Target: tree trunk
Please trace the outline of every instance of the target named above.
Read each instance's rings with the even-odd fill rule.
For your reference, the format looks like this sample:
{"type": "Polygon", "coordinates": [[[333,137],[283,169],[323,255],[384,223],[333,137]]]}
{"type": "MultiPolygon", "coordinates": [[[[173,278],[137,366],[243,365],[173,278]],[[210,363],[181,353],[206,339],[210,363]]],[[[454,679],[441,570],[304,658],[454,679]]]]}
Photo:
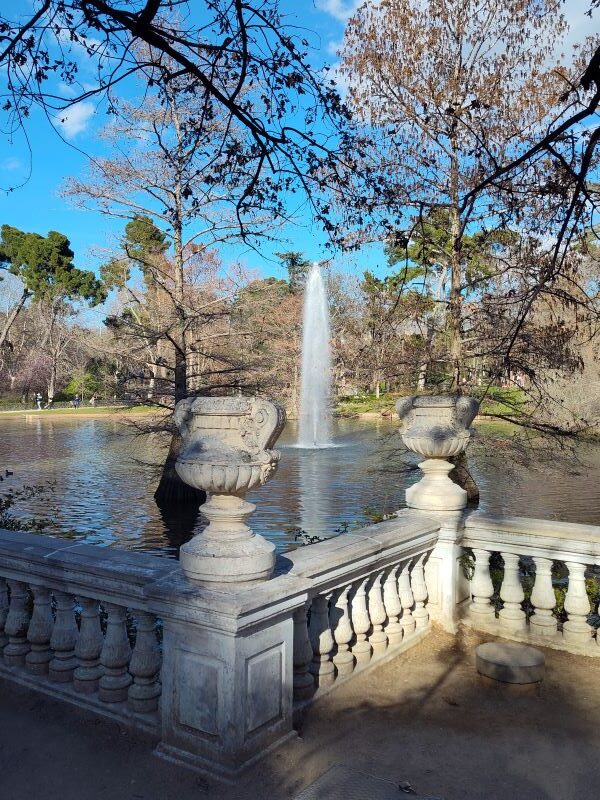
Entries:
{"type": "Polygon", "coordinates": [[[54,359],[51,367],[47,390],[48,394],[48,398],[46,408],[49,408],[53,405],[56,386],[56,364],[54,359]]]}
{"type": "Polygon", "coordinates": [[[12,309],[0,334],[0,349],[2,348],[7,338],[9,332],[16,318],[22,309],[30,294],[30,293],[26,288],[23,292],[21,297],[17,303],[12,309]]]}
{"type": "Polygon", "coordinates": [[[467,453],[463,452],[447,459],[454,465],[454,469],[450,472],[449,476],[455,483],[466,491],[468,503],[474,505],[478,504],[480,496],[479,488],[468,467],[467,453]]]}
{"type": "Polygon", "coordinates": [[[198,506],[206,500],[206,493],[196,489],[183,482],[175,470],[175,463],[182,445],[182,440],[179,434],[173,434],[168,454],[163,469],[159,483],[154,495],[157,504],[162,507],[179,504],[194,505],[198,506]]]}
{"type": "MultiPolygon", "coordinates": [[[[458,186],[453,201],[453,205],[450,209],[450,231],[452,242],[451,265],[451,284],[449,302],[449,316],[448,325],[450,341],[449,346],[452,375],[451,390],[460,391],[463,352],[462,354],[462,334],[461,330],[462,304],[461,285],[462,281],[461,258],[462,241],[461,230],[461,223],[458,208],[458,186]]],[[[454,180],[450,182],[454,184],[454,180]]]]}
{"type": "MultiPolygon", "coordinates": [[[[187,362],[188,354],[186,338],[186,318],[184,288],[183,216],[182,208],[181,185],[177,182],[175,188],[176,219],[174,226],[174,259],[175,275],[174,308],[175,322],[173,329],[173,337],[175,353],[174,376],[174,404],[188,396],[188,377],[187,362]]],[[[154,496],[158,505],[166,506],[170,504],[192,503],[197,505],[205,501],[206,494],[184,483],[175,470],[175,463],[182,444],[180,435],[174,433],[159,483],[154,496]]],[[[174,118],[177,135],[179,140],[179,128],[176,113],[174,118]]]]}

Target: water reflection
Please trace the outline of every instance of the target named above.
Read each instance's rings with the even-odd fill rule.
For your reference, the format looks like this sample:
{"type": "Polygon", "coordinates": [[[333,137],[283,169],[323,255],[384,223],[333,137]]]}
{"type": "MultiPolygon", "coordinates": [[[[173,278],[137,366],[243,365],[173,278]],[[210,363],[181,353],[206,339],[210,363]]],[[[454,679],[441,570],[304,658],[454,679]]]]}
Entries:
{"type": "MultiPolygon", "coordinates": [[[[15,474],[1,488],[53,483],[53,490],[28,502],[27,515],[48,519],[50,532],[101,544],[143,550],[174,557],[181,545],[206,523],[195,507],[158,508],[153,496],[165,447],[156,436],[141,437],[115,419],[72,419],[33,417],[0,420],[0,466],[11,466],[15,474]]],[[[414,473],[398,473],[396,427],[387,421],[337,420],[334,429],[335,448],[307,451],[292,447],[296,437],[295,425],[288,425],[279,444],[282,454],[279,470],[267,485],[247,495],[258,506],[250,524],[277,545],[279,552],[290,547],[297,529],[326,538],[341,529],[367,524],[373,514],[390,513],[403,505],[405,487],[418,478],[414,473]]],[[[585,463],[581,468],[536,472],[509,463],[505,452],[488,449],[487,456],[473,466],[482,492],[482,508],[493,512],[545,517],[594,524],[600,524],[600,447],[581,452],[585,463]]]]}

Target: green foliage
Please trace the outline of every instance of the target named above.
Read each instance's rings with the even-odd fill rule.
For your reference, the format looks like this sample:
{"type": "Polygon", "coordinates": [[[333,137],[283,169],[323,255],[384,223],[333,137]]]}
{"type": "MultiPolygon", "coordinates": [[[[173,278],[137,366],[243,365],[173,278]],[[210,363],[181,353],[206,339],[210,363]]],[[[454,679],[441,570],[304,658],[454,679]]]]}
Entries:
{"type": "Polygon", "coordinates": [[[288,271],[288,282],[289,288],[292,293],[297,293],[303,290],[311,264],[311,262],[305,259],[302,253],[298,251],[288,251],[284,252],[278,252],[274,254],[281,260],[282,264],[288,271]]]}
{"type": "Polygon", "coordinates": [[[71,399],[77,394],[89,397],[94,394],[98,394],[102,387],[102,382],[100,376],[94,371],[89,369],[80,374],[72,376],[69,382],[62,392],[66,398],[71,399]]]}
{"type": "MultiPolygon", "coordinates": [[[[386,245],[387,263],[391,266],[407,259],[423,271],[450,267],[453,250],[453,240],[451,233],[449,210],[439,207],[420,219],[408,237],[406,232],[401,232],[386,245]]],[[[496,273],[492,265],[492,257],[517,241],[518,237],[514,232],[503,228],[489,230],[483,229],[471,235],[465,234],[461,237],[461,261],[467,280],[473,281],[488,277],[496,273]]]]}
{"type": "Polygon", "coordinates": [[[47,485],[38,485],[26,486],[19,490],[10,489],[0,497],[0,528],[7,530],[17,531],[40,532],[46,527],[48,521],[36,519],[22,519],[15,516],[12,512],[13,507],[20,501],[26,501],[38,496],[47,494],[52,488],[52,484],[47,485]]]}
{"type": "Polygon", "coordinates": [[[471,392],[475,397],[480,397],[485,393],[480,410],[480,414],[487,415],[508,415],[516,417],[526,413],[528,405],[528,398],[526,394],[523,390],[516,388],[489,387],[484,390],[474,386],[471,392]]]}
{"type": "Polygon", "coordinates": [[[112,259],[101,267],[101,277],[109,287],[122,288],[130,278],[132,265],[138,266],[146,278],[148,268],[155,264],[157,258],[162,258],[169,247],[166,234],[161,231],[147,215],[137,215],[125,225],[125,233],[122,239],[123,257],[112,259]]]}
{"type": "Polygon", "coordinates": [[[1,229],[0,248],[0,265],[21,279],[34,301],[47,301],[52,302],[59,298],[75,300],[84,298],[91,305],[96,305],[106,299],[106,291],[102,281],[98,280],[92,271],[78,269],[73,263],[74,254],[70,247],[69,239],[59,232],[51,231],[44,237],[36,233],[28,233],[8,225],[3,225],[1,229]]]}
{"type": "Polygon", "coordinates": [[[385,521],[396,518],[398,516],[394,513],[386,513],[379,510],[368,507],[364,509],[364,513],[368,520],[373,524],[378,524],[385,521]]]}
{"type": "Polygon", "coordinates": [[[337,413],[343,416],[351,416],[365,413],[392,412],[396,400],[400,395],[393,393],[382,394],[378,398],[373,394],[362,394],[355,396],[351,396],[341,397],[338,402],[337,409],[337,413]]]}
{"type": "Polygon", "coordinates": [[[475,570],[475,562],[473,553],[471,549],[466,549],[458,559],[459,565],[465,578],[470,581],[473,578],[475,570]]]}

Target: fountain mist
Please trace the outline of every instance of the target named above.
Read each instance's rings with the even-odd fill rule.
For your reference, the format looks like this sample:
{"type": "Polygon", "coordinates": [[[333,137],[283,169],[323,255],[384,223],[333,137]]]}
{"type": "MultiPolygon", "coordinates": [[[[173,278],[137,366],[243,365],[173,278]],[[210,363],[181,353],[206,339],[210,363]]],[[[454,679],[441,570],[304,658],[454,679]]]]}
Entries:
{"type": "Polygon", "coordinates": [[[299,412],[299,437],[298,442],[301,446],[310,448],[328,446],[331,441],[331,407],[330,403],[331,381],[331,364],[329,311],[326,290],[319,264],[314,262],[307,280],[304,296],[300,407],[299,412]]]}

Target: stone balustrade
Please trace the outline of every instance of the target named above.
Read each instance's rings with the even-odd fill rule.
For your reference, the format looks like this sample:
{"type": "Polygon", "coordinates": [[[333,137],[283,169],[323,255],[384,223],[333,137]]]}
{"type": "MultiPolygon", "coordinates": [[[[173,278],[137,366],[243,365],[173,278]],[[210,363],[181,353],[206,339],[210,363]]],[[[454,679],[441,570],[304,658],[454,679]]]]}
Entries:
{"type": "Polygon", "coordinates": [[[437,541],[439,522],[407,510],[400,513],[398,518],[286,554],[286,558],[292,565],[289,574],[307,580],[307,602],[294,613],[294,699],[301,703],[361,671],[416,644],[429,630],[428,593],[425,576],[425,565],[437,541]]]}
{"type": "Polygon", "coordinates": [[[472,553],[474,562],[469,603],[464,610],[464,621],[475,628],[507,638],[586,655],[600,656],[600,640],[591,616],[594,611],[586,587],[586,579],[600,564],[600,527],[526,518],[498,518],[474,513],[466,519],[462,545],[472,553]],[[561,577],[561,586],[564,593],[564,603],[558,614],[557,605],[558,601],[553,582],[553,568],[561,577]]]}
{"type": "Polygon", "coordinates": [[[58,698],[150,731],[159,731],[159,718],[161,651],[158,638],[160,627],[156,616],[148,609],[143,596],[143,587],[174,567],[154,557],[108,550],[30,534],[1,531],[0,539],[0,674],[58,698]]]}
{"type": "Polygon", "coordinates": [[[272,580],[237,585],[201,584],[187,577],[177,562],[142,554],[97,547],[36,535],[0,530],[0,675],[69,702],[154,733],[161,739],[156,752],[169,759],[189,764],[223,778],[231,778],[259,754],[293,733],[293,705],[304,704],[340,683],[417,643],[429,631],[428,590],[425,577],[428,558],[438,539],[439,521],[406,509],[398,518],[281,555],[272,580]],[[162,648],[157,640],[157,624],[162,634],[162,648]]]}

